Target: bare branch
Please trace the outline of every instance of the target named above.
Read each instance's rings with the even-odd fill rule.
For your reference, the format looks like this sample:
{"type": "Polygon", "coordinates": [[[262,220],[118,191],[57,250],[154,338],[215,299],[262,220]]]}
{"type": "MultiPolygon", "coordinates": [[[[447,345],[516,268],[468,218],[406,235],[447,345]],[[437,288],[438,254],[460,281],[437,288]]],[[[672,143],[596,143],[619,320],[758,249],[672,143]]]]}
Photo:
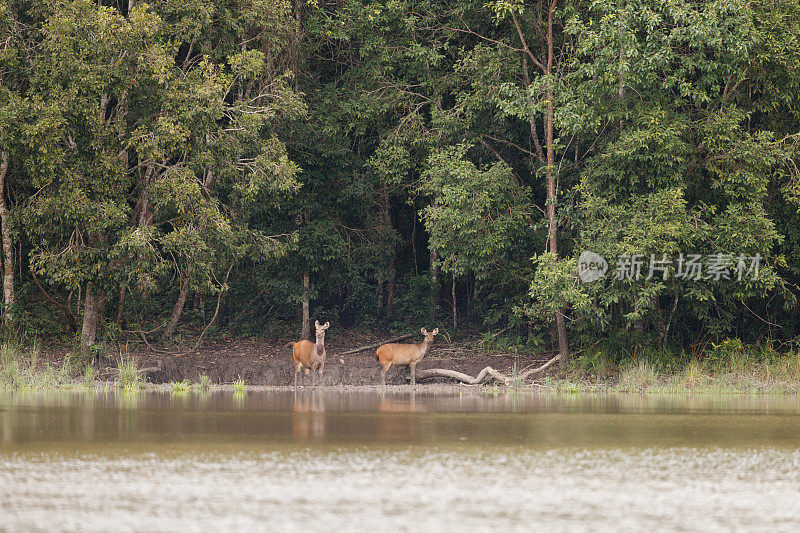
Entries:
{"type": "Polygon", "coordinates": [[[516,28],[521,42],[523,46],[523,50],[531,59],[543,72],[547,73],[547,67],[540,61],[535,57],[528,46],[521,28],[515,13],[512,12],[512,17],[515,27],[516,28]]]}

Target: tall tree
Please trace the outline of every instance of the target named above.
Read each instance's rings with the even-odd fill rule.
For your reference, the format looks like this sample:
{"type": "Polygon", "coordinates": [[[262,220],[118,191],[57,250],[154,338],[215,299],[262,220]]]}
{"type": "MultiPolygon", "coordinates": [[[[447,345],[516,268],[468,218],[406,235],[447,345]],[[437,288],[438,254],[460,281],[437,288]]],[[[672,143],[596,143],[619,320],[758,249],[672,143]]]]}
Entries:
{"type": "Polygon", "coordinates": [[[18,160],[21,156],[22,142],[20,123],[25,115],[25,94],[28,71],[24,68],[23,47],[26,38],[18,21],[18,7],[4,0],[0,4],[0,63],[0,238],[2,242],[3,315],[4,323],[9,324],[14,321],[13,309],[15,304],[14,246],[12,238],[12,224],[9,206],[11,174],[12,159],[18,160]]]}

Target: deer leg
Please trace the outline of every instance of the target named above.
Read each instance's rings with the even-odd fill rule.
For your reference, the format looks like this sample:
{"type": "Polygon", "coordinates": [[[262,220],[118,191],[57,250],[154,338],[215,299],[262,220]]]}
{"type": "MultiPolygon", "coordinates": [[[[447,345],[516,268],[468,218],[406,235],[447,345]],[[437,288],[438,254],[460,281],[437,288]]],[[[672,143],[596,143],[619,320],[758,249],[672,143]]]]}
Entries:
{"type": "Polygon", "coordinates": [[[391,366],[391,362],[387,365],[382,365],[382,387],[385,388],[386,386],[386,376],[388,371],[391,366]]]}
{"type": "Polygon", "coordinates": [[[415,368],[416,366],[417,365],[414,364],[410,365],[411,381],[412,390],[414,387],[415,389],[415,368]]]}
{"type": "Polygon", "coordinates": [[[298,384],[298,375],[302,368],[301,364],[296,362],[295,364],[295,368],[294,385],[295,390],[297,390],[298,384]]]}

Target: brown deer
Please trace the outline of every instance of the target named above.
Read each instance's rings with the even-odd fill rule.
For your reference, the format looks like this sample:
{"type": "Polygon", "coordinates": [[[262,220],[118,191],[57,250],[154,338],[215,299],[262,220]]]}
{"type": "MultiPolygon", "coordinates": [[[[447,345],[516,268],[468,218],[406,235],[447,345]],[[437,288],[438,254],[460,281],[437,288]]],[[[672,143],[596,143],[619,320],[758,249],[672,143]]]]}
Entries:
{"type": "Polygon", "coordinates": [[[410,344],[391,343],[380,346],[376,352],[376,360],[382,365],[382,385],[386,386],[386,373],[392,365],[399,366],[409,366],[411,374],[411,383],[413,388],[415,385],[415,373],[416,365],[423,359],[439,331],[437,327],[430,333],[423,327],[420,331],[425,337],[422,343],[410,344]]]}
{"type": "Polygon", "coordinates": [[[306,375],[311,371],[312,373],[312,385],[315,384],[315,376],[314,372],[318,371],[320,380],[322,380],[326,357],[326,352],[324,344],[325,330],[329,329],[330,323],[326,322],[324,325],[320,325],[319,321],[315,321],[316,335],[316,343],[313,343],[308,340],[287,343],[286,347],[292,347],[293,360],[295,367],[295,372],[294,385],[297,389],[297,377],[302,369],[306,375]]]}

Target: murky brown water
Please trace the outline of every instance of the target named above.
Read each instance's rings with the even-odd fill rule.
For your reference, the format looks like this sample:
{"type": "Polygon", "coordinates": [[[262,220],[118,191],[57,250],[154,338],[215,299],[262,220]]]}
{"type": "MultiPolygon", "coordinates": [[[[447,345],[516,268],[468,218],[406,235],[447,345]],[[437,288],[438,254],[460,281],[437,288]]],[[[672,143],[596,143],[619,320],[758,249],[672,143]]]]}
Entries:
{"type": "Polygon", "coordinates": [[[399,394],[264,391],[238,396],[230,393],[121,395],[89,393],[36,394],[0,394],[0,530],[176,531],[229,529],[326,531],[547,529],[552,530],[798,530],[800,526],[800,397],[730,396],[547,395],[399,394]]]}

